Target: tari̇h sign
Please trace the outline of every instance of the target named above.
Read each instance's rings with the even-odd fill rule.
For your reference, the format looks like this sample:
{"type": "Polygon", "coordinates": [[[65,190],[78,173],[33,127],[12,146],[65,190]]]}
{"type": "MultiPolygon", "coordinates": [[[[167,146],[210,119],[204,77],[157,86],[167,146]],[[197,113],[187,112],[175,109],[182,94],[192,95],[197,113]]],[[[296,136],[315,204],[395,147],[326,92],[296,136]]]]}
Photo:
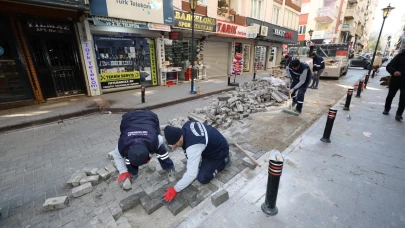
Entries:
{"type": "Polygon", "coordinates": [[[92,15],[126,19],[140,21],[156,23],[163,24],[173,24],[173,5],[172,1],[166,0],[90,0],[90,11],[92,15]]]}
{"type": "Polygon", "coordinates": [[[247,26],[244,26],[232,23],[217,20],[217,27],[216,34],[225,36],[229,36],[239,38],[246,38],[247,36],[247,26]]]}

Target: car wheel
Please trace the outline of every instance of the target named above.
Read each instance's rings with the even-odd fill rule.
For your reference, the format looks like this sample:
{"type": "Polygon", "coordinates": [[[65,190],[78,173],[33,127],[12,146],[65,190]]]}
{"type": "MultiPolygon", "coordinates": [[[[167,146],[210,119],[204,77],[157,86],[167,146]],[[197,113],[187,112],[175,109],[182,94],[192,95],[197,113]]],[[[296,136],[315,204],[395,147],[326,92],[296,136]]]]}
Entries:
{"type": "Polygon", "coordinates": [[[369,69],[370,63],[367,63],[364,67],[364,69],[369,69]]]}

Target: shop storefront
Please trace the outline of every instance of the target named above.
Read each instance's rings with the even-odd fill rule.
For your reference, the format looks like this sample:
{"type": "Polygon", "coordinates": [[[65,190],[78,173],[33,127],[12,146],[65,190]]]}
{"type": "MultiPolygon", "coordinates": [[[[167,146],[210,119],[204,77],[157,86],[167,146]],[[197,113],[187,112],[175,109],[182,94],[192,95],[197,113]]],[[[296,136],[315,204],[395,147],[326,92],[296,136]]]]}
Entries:
{"type": "Polygon", "coordinates": [[[251,64],[256,64],[258,70],[262,70],[271,68],[273,66],[279,65],[279,63],[283,57],[283,44],[292,44],[297,43],[298,36],[298,32],[289,29],[265,22],[251,18],[246,18],[246,24],[250,26],[258,26],[257,33],[255,40],[255,53],[254,58],[251,58],[251,64]]]}
{"type": "Polygon", "coordinates": [[[17,101],[26,100],[32,99],[32,90],[31,90],[26,72],[23,66],[23,62],[21,60],[21,55],[18,48],[16,47],[15,40],[8,18],[5,16],[0,16],[0,29],[3,33],[0,33],[0,103],[17,101]]]}
{"type": "MultiPolygon", "coordinates": [[[[247,27],[245,26],[223,21],[217,21],[216,33],[217,37],[210,37],[206,42],[206,46],[204,51],[205,63],[210,65],[210,67],[207,71],[207,75],[210,77],[226,76],[228,74],[232,73],[232,67],[233,59],[236,55],[240,55],[244,56],[246,55],[250,56],[250,47],[251,43],[246,39],[247,27]],[[244,50],[249,50],[246,54],[244,50]]],[[[243,61],[242,61],[242,65],[244,68],[243,61]]],[[[249,67],[248,65],[245,67],[249,67]]]]}
{"type": "Polygon", "coordinates": [[[215,33],[217,24],[217,19],[201,15],[194,15],[194,48],[191,47],[191,33],[192,13],[174,10],[174,30],[165,41],[164,50],[165,48],[165,53],[163,62],[166,61],[166,66],[162,65],[162,71],[166,71],[168,67],[171,71],[178,71],[177,75],[179,80],[190,81],[192,72],[191,67],[192,55],[194,58],[196,68],[198,68],[196,77],[199,79],[205,79],[207,75],[210,76],[207,72],[208,68],[206,67],[211,67],[206,60],[210,58],[206,55],[207,50],[211,48],[211,45],[207,45],[206,37],[211,34],[215,33]]]}
{"type": "MultiPolygon", "coordinates": [[[[99,88],[100,92],[94,92],[94,95],[104,93],[150,86],[156,86],[160,84],[159,77],[157,55],[157,42],[163,32],[171,32],[170,26],[173,22],[173,14],[171,1],[163,2],[163,7],[149,7],[148,1],[138,1],[135,5],[131,6],[126,5],[126,1],[108,2],[104,0],[104,4],[99,4],[99,1],[90,1],[90,8],[92,16],[92,20],[88,26],[83,25],[84,29],[83,33],[87,33],[86,28],[88,28],[90,34],[83,41],[84,45],[91,43],[90,48],[84,48],[84,53],[87,50],[94,54],[94,60],[96,69],[89,73],[88,82],[90,87],[95,88],[99,88]]],[[[88,59],[93,59],[90,55],[88,59]]]]}
{"type": "Polygon", "coordinates": [[[86,94],[85,82],[81,58],[78,46],[77,32],[74,25],[78,20],[82,10],[85,11],[85,6],[78,4],[62,3],[54,0],[55,7],[18,3],[0,0],[0,11],[1,15],[0,26],[1,33],[0,38],[0,104],[1,108],[15,107],[45,102],[49,99],[86,94]]]}

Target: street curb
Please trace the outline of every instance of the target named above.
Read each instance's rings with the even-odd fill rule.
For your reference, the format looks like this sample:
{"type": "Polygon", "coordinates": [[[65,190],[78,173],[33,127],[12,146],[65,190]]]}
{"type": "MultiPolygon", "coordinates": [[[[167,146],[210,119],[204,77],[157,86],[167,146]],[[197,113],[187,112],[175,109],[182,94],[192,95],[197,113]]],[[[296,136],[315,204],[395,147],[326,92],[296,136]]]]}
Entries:
{"type": "MultiPolygon", "coordinates": [[[[0,127],[0,134],[6,133],[10,131],[20,130],[21,129],[43,125],[49,123],[66,120],[67,119],[88,115],[96,113],[100,113],[100,111],[110,111],[113,113],[124,113],[138,108],[107,108],[101,109],[98,107],[94,107],[96,108],[87,109],[75,112],[64,114],[58,114],[58,115],[41,119],[25,122],[13,125],[6,126],[4,127],[0,127]]],[[[142,109],[147,109],[151,110],[165,107],[182,103],[202,98],[210,96],[224,92],[235,90],[235,87],[228,88],[219,90],[199,95],[192,96],[185,98],[159,104],[142,107],[142,109]]]]}
{"type": "Polygon", "coordinates": [[[107,108],[102,110],[105,111],[110,111],[113,113],[125,113],[133,110],[140,109],[147,109],[152,110],[161,108],[186,102],[206,97],[221,93],[230,91],[235,90],[235,87],[231,87],[233,88],[229,88],[203,94],[189,97],[177,100],[149,106],[138,108],[107,108]]]}

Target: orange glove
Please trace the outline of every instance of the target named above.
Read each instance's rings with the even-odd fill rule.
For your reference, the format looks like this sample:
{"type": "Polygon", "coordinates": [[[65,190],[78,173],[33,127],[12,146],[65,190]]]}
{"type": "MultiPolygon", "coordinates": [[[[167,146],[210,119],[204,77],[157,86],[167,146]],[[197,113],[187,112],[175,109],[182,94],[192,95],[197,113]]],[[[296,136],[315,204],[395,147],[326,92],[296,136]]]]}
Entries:
{"type": "Polygon", "coordinates": [[[131,179],[131,176],[129,172],[125,172],[121,174],[120,175],[118,179],[118,183],[120,183],[126,179],[129,178],[127,179],[131,179]]]}
{"type": "Polygon", "coordinates": [[[170,202],[174,199],[177,194],[176,190],[173,188],[175,187],[171,187],[166,189],[166,193],[164,195],[164,200],[168,202],[170,202]]]}

